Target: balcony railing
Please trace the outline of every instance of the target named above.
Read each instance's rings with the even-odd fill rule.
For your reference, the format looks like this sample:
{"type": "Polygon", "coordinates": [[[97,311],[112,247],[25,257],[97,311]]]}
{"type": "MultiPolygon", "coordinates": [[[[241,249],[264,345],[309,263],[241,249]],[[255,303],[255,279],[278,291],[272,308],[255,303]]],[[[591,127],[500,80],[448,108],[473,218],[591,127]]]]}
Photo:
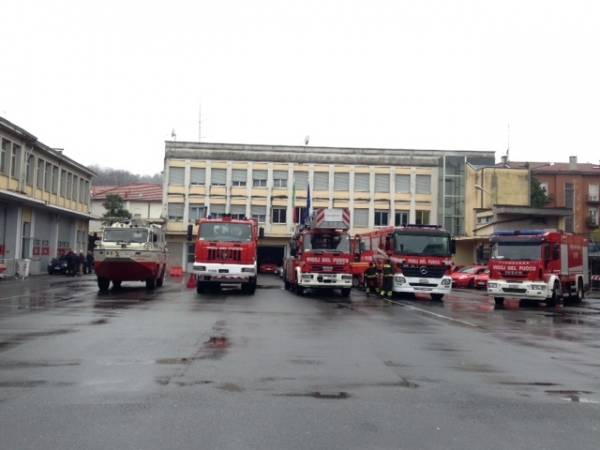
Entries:
{"type": "Polygon", "coordinates": [[[596,195],[588,195],[588,202],[591,203],[600,203],[600,196],[596,195]]]}

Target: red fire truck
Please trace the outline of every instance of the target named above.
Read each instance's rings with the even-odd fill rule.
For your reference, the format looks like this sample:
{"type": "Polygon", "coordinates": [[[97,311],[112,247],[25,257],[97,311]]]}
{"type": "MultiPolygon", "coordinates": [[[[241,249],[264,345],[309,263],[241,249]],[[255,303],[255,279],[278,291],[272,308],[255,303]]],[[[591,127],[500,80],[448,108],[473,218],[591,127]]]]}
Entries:
{"type": "Polygon", "coordinates": [[[488,294],[494,297],[496,304],[502,304],[505,297],[543,301],[550,307],[561,302],[564,297],[568,297],[575,301],[581,301],[589,285],[588,256],[588,244],[585,238],[560,231],[530,230],[498,232],[491,237],[492,252],[489,264],[490,273],[488,284],[488,294]]]}
{"type": "Polygon", "coordinates": [[[352,285],[350,237],[348,233],[350,218],[349,209],[330,209],[322,208],[316,210],[307,224],[298,226],[293,235],[290,244],[290,256],[285,259],[284,266],[284,285],[286,289],[293,291],[302,296],[306,289],[340,289],[342,296],[347,297],[350,293],[352,285]]]}
{"type": "Polygon", "coordinates": [[[207,288],[218,289],[224,284],[240,284],[243,292],[247,294],[254,294],[257,282],[257,251],[259,231],[256,221],[251,219],[239,220],[226,216],[222,218],[209,218],[198,220],[198,236],[195,247],[195,261],[193,265],[193,271],[197,280],[197,293],[204,293],[207,288]]]}
{"type": "MultiPolygon", "coordinates": [[[[364,271],[371,262],[375,262],[380,270],[385,261],[390,261],[394,271],[393,293],[412,294],[422,293],[429,294],[433,300],[441,300],[443,296],[451,292],[452,281],[449,273],[452,262],[455,244],[449,233],[436,225],[416,225],[410,224],[402,227],[388,227],[361,234],[356,235],[354,239],[354,247],[355,259],[353,263],[353,272],[356,278],[355,284],[363,284],[364,271]]],[[[379,279],[380,287],[383,280],[379,279]]]]}

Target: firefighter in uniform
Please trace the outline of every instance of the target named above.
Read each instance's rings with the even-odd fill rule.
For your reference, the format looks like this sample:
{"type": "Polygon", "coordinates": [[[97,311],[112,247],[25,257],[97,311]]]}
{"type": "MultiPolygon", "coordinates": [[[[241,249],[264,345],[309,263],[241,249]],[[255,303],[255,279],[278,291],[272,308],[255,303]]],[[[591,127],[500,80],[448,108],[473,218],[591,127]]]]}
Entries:
{"type": "Polygon", "coordinates": [[[378,274],[377,268],[374,262],[371,262],[365,272],[365,282],[366,292],[367,298],[372,291],[376,291],[377,288],[378,274]]]}
{"type": "Polygon", "coordinates": [[[385,261],[382,268],[383,282],[383,288],[381,291],[381,296],[385,298],[391,299],[393,295],[393,280],[394,274],[392,266],[389,261],[385,261]]]}

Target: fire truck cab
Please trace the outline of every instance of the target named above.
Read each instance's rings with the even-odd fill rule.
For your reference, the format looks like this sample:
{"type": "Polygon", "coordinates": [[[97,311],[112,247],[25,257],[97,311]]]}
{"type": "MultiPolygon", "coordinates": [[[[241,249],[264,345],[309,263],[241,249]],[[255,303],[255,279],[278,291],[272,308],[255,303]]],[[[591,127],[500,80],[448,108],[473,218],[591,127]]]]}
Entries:
{"type": "Polygon", "coordinates": [[[342,296],[347,297],[350,293],[352,285],[352,277],[350,264],[351,254],[350,246],[351,240],[348,233],[349,225],[349,209],[327,209],[323,208],[315,211],[307,224],[298,226],[291,239],[290,246],[290,256],[285,259],[284,266],[284,285],[286,289],[291,290],[301,295],[308,289],[340,289],[342,296]]]}
{"type": "Polygon", "coordinates": [[[227,215],[222,218],[210,218],[198,220],[198,236],[195,247],[195,261],[193,265],[193,271],[197,280],[197,293],[203,293],[208,288],[219,289],[222,284],[240,284],[243,292],[247,294],[254,294],[257,284],[257,250],[259,235],[259,231],[256,221],[252,219],[237,220],[227,215]]]}
{"type": "MultiPolygon", "coordinates": [[[[386,261],[390,262],[394,271],[393,292],[403,294],[415,294],[420,293],[429,294],[433,300],[439,300],[451,292],[452,282],[449,274],[455,244],[449,233],[436,225],[416,225],[411,224],[401,227],[388,227],[357,235],[354,237],[355,260],[353,264],[355,276],[362,278],[364,271],[371,262],[375,262],[381,272],[382,266],[386,261]]],[[[380,286],[383,280],[379,280],[380,286]]]]}
{"type": "Polygon", "coordinates": [[[492,252],[489,264],[490,273],[488,284],[488,294],[494,297],[496,304],[502,304],[505,297],[543,301],[549,306],[559,303],[566,297],[580,302],[589,286],[588,244],[585,238],[560,231],[532,230],[517,230],[496,233],[491,237],[492,252]]]}

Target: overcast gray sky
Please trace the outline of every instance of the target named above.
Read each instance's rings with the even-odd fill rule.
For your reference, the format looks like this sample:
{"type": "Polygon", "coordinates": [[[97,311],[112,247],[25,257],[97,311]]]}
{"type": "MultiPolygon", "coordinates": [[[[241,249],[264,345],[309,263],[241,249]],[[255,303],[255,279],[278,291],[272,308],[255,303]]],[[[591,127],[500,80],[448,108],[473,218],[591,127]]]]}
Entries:
{"type": "Polygon", "coordinates": [[[165,140],[175,128],[178,140],[198,140],[198,108],[202,103],[202,133],[204,141],[279,144],[302,144],[308,134],[312,145],[411,148],[492,149],[499,155],[506,149],[507,126],[510,122],[511,159],[564,160],[576,153],[581,161],[600,161],[600,1],[505,0],[317,1],[248,0],[234,1],[58,1],[2,0],[0,30],[0,114],[38,136],[41,141],[53,147],[64,147],[66,154],[83,163],[128,169],[140,173],[155,173],[162,169],[165,140]]]}

